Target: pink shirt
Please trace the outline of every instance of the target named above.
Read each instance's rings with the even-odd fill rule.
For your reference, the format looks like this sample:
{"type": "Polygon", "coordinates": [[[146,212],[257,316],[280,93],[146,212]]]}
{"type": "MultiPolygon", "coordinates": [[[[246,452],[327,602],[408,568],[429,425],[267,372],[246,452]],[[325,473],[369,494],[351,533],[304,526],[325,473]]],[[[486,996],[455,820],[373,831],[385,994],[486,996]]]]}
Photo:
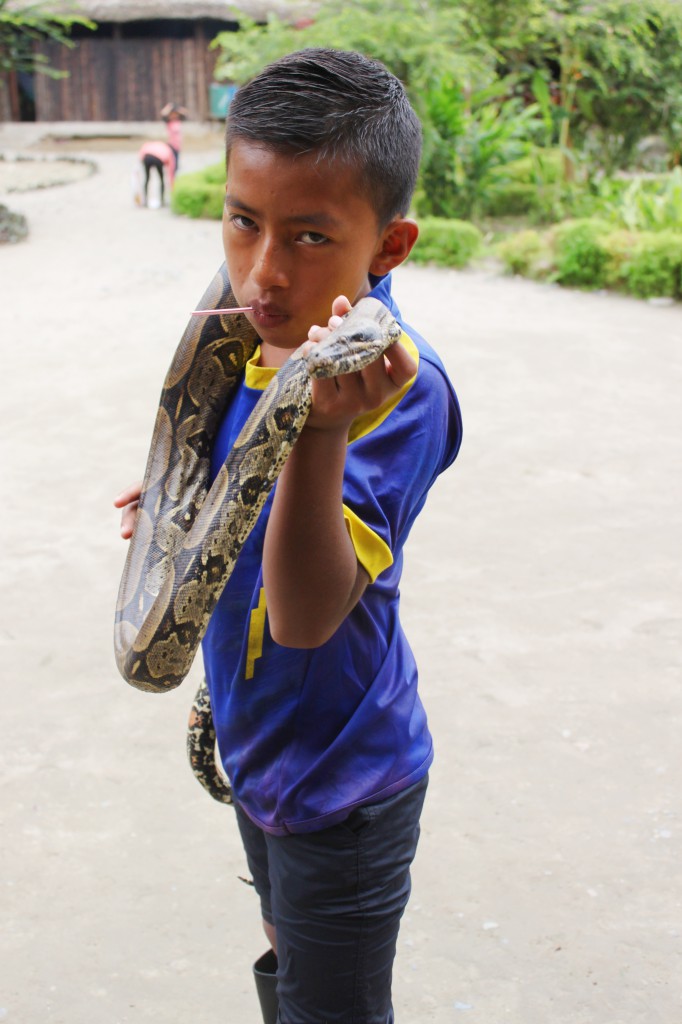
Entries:
{"type": "Polygon", "coordinates": [[[160,160],[168,172],[168,178],[169,188],[173,186],[176,163],[175,155],[168,143],[160,141],[150,141],[143,144],[138,155],[141,162],[146,155],[153,156],[160,160]]]}

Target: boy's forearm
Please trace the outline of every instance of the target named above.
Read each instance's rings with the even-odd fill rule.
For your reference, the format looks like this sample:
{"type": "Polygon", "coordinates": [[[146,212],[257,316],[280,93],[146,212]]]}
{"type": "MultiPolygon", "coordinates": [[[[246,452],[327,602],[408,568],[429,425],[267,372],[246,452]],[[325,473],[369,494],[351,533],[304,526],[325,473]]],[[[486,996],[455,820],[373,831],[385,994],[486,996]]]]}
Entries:
{"type": "Polygon", "coordinates": [[[347,430],[321,430],[306,426],[279,479],[265,537],[263,571],[270,631],[275,641],[285,646],[307,648],[319,647],[333,634],[360,597],[368,581],[367,573],[359,564],[345,524],[342,506],[342,490],[347,442],[347,430]]]}

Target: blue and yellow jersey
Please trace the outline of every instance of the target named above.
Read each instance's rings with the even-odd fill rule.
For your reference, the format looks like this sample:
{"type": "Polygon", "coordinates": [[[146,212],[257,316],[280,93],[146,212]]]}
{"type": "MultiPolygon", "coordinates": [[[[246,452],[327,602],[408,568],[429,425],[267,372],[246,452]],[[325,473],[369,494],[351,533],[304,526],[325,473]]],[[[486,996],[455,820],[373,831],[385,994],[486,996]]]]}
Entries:
{"type": "MultiPolygon", "coordinates": [[[[437,354],[411,329],[403,324],[403,343],[418,362],[417,374],[387,405],[354,421],[349,436],[343,495],[345,519],[358,559],[371,579],[360,601],[332,637],[318,649],[300,650],[278,646],[270,637],[261,565],[263,542],[272,494],[240,555],[237,566],[213,614],[202,646],[220,754],[238,800],[255,823],[273,834],[314,831],[342,820],[356,806],[385,799],[424,776],[433,758],[431,735],[417,690],[417,666],[399,620],[399,589],[405,541],[436,477],[455,459],[461,440],[461,420],[457,398],[437,354]]],[[[247,367],[242,385],[228,409],[214,444],[211,473],[215,475],[274,371],[256,366],[257,354],[247,367]]],[[[382,301],[402,323],[391,294],[389,276],[378,281],[371,294],[382,301]]]]}

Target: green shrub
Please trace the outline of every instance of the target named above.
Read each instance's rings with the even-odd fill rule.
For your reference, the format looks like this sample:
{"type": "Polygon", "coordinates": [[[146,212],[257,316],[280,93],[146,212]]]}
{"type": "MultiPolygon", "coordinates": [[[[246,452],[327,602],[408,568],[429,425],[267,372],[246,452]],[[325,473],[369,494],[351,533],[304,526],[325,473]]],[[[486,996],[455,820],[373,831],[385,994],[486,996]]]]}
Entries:
{"type": "Polygon", "coordinates": [[[510,272],[530,277],[540,277],[547,272],[549,252],[546,242],[539,232],[528,229],[513,234],[496,246],[495,252],[510,272]]]}
{"type": "Polygon", "coordinates": [[[472,224],[465,221],[432,217],[421,220],[419,238],[410,256],[413,261],[419,263],[435,263],[439,265],[462,268],[467,265],[479,250],[482,244],[482,233],[472,224]]]}
{"type": "Polygon", "coordinates": [[[608,254],[603,242],[604,236],[610,233],[611,228],[608,222],[596,218],[567,221],[557,226],[552,233],[553,238],[554,260],[556,267],[555,279],[561,284],[596,289],[606,286],[606,271],[608,260],[608,254]]]}
{"type": "Polygon", "coordinates": [[[481,202],[481,212],[484,216],[503,217],[531,215],[534,221],[553,220],[552,213],[559,199],[567,187],[563,181],[563,157],[558,149],[533,147],[529,154],[498,167],[481,202]]]}
{"type": "Polygon", "coordinates": [[[606,221],[592,219],[568,221],[545,233],[528,230],[517,232],[495,246],[496,254],[510,271],[534,278],[550,277],[562,284],[591,288],[617,288],[639,297],[668,297],[682,299],[682,231],[639,232],[613,228],[606,221]]]}
{"type": "Polygon", "coordinates": [[[180,175],[175,181],[172,195],[171,208],[174,213],[194,218],[221,219],[223,210],[225,193],[225,168],[223,163],[210,166],[200,171],[180,175]]]}
{"type": "Polygon", "coordinates": [[[481,213],[486,216],[495,217],[520,216],[535,212],[538,205],[538,191],[536,185],[517,182],[510,182],[503,184],[499,184],[486,195],[481,204],[481,213]]]}
{"type": "Polygon", "coordinates": [[[221,160],[221,162],[207,167],[201,172],[204,176],[207,183],[220,185],[224,189],[226,178],[226,171],[225,162],[221,160]]]}
{"type": "Polygon", "coordinates": [[[626,276],[628,290],[639,297],[669,297],[682,298],[682,232],[662,231],[660,232],[642,232],[639,237],[639,243],[628,262],[626,276]]]}
{"type": "Polygon", "coordinates": [[[509,163],[504,166],[505,174],[511,181],[522,184],[529,184],[537,182],[540,177],[544,183],[555,183],[561,180],[563,175],[563,156],[559,148],[543,149],[535,148],[531,153],[509,163]]]}
{"type": "Polygon", "coordinates": [[[634,179],[623,194],[618,212],[621,219],[628,228],[644,231],[682,230],[682,169],[678,167],[652,184],[651,179],[634,179]]]}
{"type": "Polygon", "coordinates": [[[454,219],[463,218],[476,220],[487,213],[492,197],[508,184],[512,184],[505,170],[532,146],[530,140],[538,130],[540,123],[537,105],[524,105],[518,97],[508,97],[506,84],[501,80],[482,90],[467,91],[458,79],[441,81],[441,87],[429,90],[417,108],[426,116],[425,150],[420,179],[421,185],[417,209],[420,215],[454,219]]]}
{"type": "Polygon", "coordinates": [[[604,284],[610,288],[627,288],[627,278],[629,263],[639,243],[637,234],[623,229],[616,229],[602,237],[602,244],[606,254],[606,262],[604,268],[604,284]]]}
{"type": "Polygon", "coordinates": [[[577,196],[574,208],[576,216],[605,218],[630,231],[682,230],[682,169],[676,168],[673,172],[661,175],[642,177],[604,178],[598,182],[594,181],[577,196]]]}

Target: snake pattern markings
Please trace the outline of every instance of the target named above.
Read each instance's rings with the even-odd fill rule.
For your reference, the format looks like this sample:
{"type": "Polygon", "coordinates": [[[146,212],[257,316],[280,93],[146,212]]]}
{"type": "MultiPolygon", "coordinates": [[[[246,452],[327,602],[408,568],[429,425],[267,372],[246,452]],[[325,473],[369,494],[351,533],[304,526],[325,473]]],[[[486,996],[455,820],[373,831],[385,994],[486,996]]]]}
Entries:
{"type": "MultiPolygon", "coordinates": [[[[363,369],[400,338],[401,328],[384,305],[374,298],[361,299],[329,336],[306,355],[302,346],[293,353],[266,388],[210,488],[209,477],[212,442],[245,365],[259,344],[256,332],[243,314],[190,318],[168,372],[161,395],[134,528],[119,589],[114,632],[115,659],[123,678],[137,689],[162,693],[178,686],[189,671],[211,615],[264,504],[305,423],[311,404],[312,377],[331,377],[363,369]]],[[[199,686],[190,714],[188,750],[192,771],[212,796],[222,802],[231,803],[231,789],[216,764],[215,735],[206,681],[199,686]]],[[[198,309],[234,308],[237,304],[223,263],[201,300],[198,309]]]]}

